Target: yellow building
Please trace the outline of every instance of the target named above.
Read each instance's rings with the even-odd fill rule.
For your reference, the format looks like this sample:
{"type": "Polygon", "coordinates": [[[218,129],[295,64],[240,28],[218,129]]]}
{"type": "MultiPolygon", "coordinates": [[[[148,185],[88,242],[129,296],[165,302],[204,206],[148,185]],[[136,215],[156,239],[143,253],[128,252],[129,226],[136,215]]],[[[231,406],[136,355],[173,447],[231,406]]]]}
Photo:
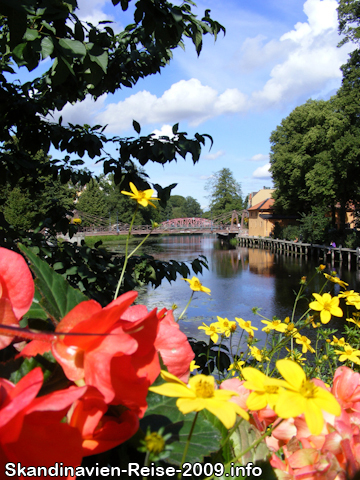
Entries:
{"type": "Polygon", "coordinates": [[[256,205],[272,197],[272,193],[276,190],[274,189],[268,188],[264,188],[260,190],[257,192],[251,193],[249,196],[249,207],[255,206],[256,205]]]}
{"type": "Polygon", "coordinates": [[[249,236],[257,236],[266,237],[270,236],[270,234],[274,226],[274,221],[270,218],[273,213],[273,209],[274,199],[270,198],[266,198],[266,199],[254,205],[247,209],[249,214],[249,236]]]}

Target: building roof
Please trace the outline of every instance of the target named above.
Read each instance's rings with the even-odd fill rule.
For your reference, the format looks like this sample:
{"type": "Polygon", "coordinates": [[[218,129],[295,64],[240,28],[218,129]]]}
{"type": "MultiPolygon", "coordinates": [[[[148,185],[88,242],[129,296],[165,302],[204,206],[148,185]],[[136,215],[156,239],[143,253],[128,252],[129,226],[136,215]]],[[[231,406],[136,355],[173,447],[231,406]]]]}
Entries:
{"type": "Polygon", "coordinates": [[[273,210],[273,205],[275,201],[273,198],[267,198],[267,199],[247,209],[248,211],[252,211],[261,210],[259,211],[266,210],[273,210]]]}

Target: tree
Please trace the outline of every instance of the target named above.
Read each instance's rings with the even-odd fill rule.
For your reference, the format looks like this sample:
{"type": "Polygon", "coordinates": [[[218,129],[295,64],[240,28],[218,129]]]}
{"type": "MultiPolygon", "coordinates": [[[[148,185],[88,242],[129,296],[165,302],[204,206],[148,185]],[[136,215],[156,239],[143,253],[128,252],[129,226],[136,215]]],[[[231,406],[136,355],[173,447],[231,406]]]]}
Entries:
{"type": "Polygon", "coordinates": [[[340,43],[340,46],[350,41],[356,43],[360,43],[360,5],[358,0],[340,0],[338,8],[339,32],[340,35],[344,35],[344,37],[340,43]]]}
{"type": "MultiPolygon", "coordinates": [[[[164,208],[175,184],[164,187],[157,184],[152,186],[147,178],[139,173],[139,167],[150,161],[162,164],[190,156],[194,164],[199,160],[202,149],[210,135],[196,133],[192,139],[175,124],[172,137],[157,138],[153,135],[141,136],[141,126],[134,120],[133,125],[137,138],[106,137],[105,127],[63,123],[62,117],[54,121],[53,113],[69,103],[82,102],[88,95],[95,99],[124,87],[131,88],[142,78],[159,72],[170,63],[174,51],[188,37],[200,55],[204,35],[216,36],[225,28],[211,18],[209,9],[201,19],[192,10],[195,5],[191,0],[185,0],[178,6],[166,0],[138,0],[134,6],[134,20],[119,33],[114,33],[109,22],[102,22],[97,26],[79,20],[76,0],[5,0],[0,3],[0,243],[17,250],[18,240],[29,245],[36,245],[41,256],[51,265],[63,266],[61,273],[74,284],[90,295],[101,295],[101,302],[106,303],[112,295],[116,285],[114,277],[122,267],[123,258],[118,258],[116,268],[110,273],[115,264],[101,248],[89,249],[84,246],[61,244],[55,247],[47,247],[43,233],[34,232],[23,235],[13,229],[4,217],[5,189],[18,187],[19,179],[25,177],[31,187],[33,199],[44,189],[40,179],[50,176],[63,184],[84,185],[91,180],[92,174],[82,167],[85,154],[103,165],[103,174],[113,173],[115,183],[123,190],[129,190],[129,182],[133,182],[139,189],[155,188],[160,200],[158,204],[164,208]],[[45,163],[36,160],[35,155],[40,149],[47,156],[51,146],[57,150],[57,157],[45,163]],[[32,79],[23,84],[18,81],[14,67],[32,72],[32,79]],[[49,65],[48,70],[41,74],[37,68],[41,64],[42,69],[49,65]],[[108,143],[117,154],[113,155],[107,151],[108,143]],[[15,133],[18,143],[11,142],[15,133]],[[94,293],[94,278],[97,285],[94,293]]],[[[138,264],[143,264],[143,281],[152,281],[157,287],[163,278],[176,278],[177,273],[184,275],[184,265],[164,264],[148,267],[148,260],[133,256],[128,263],[128,270],[124,278],[124,290],[133,289],[137,283],[134,273],[138,264]]],[[[77,231],[76,225],[69,224],[68,211],[54,202],[50,217],[45,218],[46,236],[61,231],[71,235],[77,231]]],[[[113,7],[125,12],[129,5],[129,0],[111,0],[113,7]]]]}
{"type": "Polygon", "coordinates": [[[202,215],[202,211],[200,203],[194,198],[191,196],[187,196],[183,205],[184,213],[185,213],[185,217],[201,217],[202,215]]]}
{"type": "MultiPolygon", "coordinates": [[[[12,227],[16,231],[22,231],[33,230],[39,227],[43,223],[46,218],[51,217],[56,221],[59,217],[69,214],[74,207],[75,189],[71,183],[62,184],[59,178],[53,178],[51,174],[43,175],[50,166],[51,159],[50,155],[46,155],[40,150],[33,155],[33,160],[37,167],[35,171],[38,173],[35,184],[33,181],[33,177],[26,174],[26,170],[24,176],[19,177],[15,186],[9,181],[5,183],[0,190],[0,207],[5,219],[12,227]]],[[[14,136],[11,140],[4,145],[4,151],[8,152],[13,148],[18,148],[18,139],[14,136]]]]}
{"type": "Polygon", "coordinates": [[[271,145],[270,168],[275,188],[274,196],[276,209],[281,212],[295,214],[299,212],[309,213],[314,204],[323,206],[327,208],[336,201],[335,190],[335,181],[331,153],[331,145],[329,141],[329,130],[331,123],[331,115],[335,113],[331,101],[316,101],[310,100],[304,104],[295,108],[272,133],[270,139],[271,145]]]}
{"type": "Polygon", "coordinates": [[[337,208],[340,213],[340,230],[344,231],[346,210],[348,204],[360,202],[360,189],[357,179],[360,175],[359,130],[360,126],[358,119],[359,107],[354,106],[353,101],[357,91],[353,88],[346,88],[347,82],[345,77],[342,86],[337,95],[326,101],[316,101],[310,100],[305,104],[294,109],[291,113],[272,134],[270,138],[271,143],[270,168],[276,190],[273,195],[275,199],[275,207],[278,211],[293,214],[312,214],[314,207],[321,208],[324,215],[330,211],[332,212],[332,225],[335,226],[335,212],[337,208]]]}
{"type": "MultiPolygon", "coordinates": [[[[104,191],[100,187],[97,181],[93,179],[91,179],[82,192],[76,205],[77,209],[81,212],[88,214],[95,217],[107,217],[109,212],[107,206],[106,197],[104,191]]],[[[87,227],[91,222],[91,221],[86,220],[81,224],[87,227]]]]}
{"type": "Polygon", "coordinates": [[[220,215],[231,210],[243,210],[243,203],[241,189],[241,185],[235,179],[232,172],[228,168],[224,168],[213,174],[211,178],[208,181],[205,187],[210,193],[209,197],[210,199],[210,210],[214,216],[220,215]]]}
{"type": "MultiPolygon", "coordinates": [[[[53,121],[51,115],[56,109],[60,110],[69,102],[74,103],[82,101],[89,95],[95,99],[105,93],[112,92],[120,88],[134,86],[139,79],[158,72],[170,62],[173,50],[182,45],[185,37],[190,38],[199,54],[202,47],[202,37],[206,34],[217,36],[224,28],[210,17],[209,10],[200,21],[191,10],[193,1],[185,0],[179,7],[165,0],[139,0],[135,5],[134,22],[117,35],[105,21],[99,26],[81,22],[76,14],[77,0],[7,1],[0,2],[0,79],[2,86],[0,93],[0,182],[4,186],[6,182],[15,187],[19,178],[25,175],[32,179],[34,189],[40,191],[38,165],[33,156],[40,149],[47,154],[51,146],[64,153],[63,158],[55,159],[42,168],[41,176],[51,174],[65,183],[71,179],[75,185],[79,180],[84,184],[90,180],[90,173],[80,169],[84,153],[103,162],[105,174],[113,172],[116,183],[127,189],[130,180],[138,184],[139,188],[148,188],[149,184],[139,177],[130,164],[134,162],[144,165],[149,161],[163,164],[175,160],[178,155],[184,158],[189,152],[195,164],[198,160],[207,135],[196,134],[194,139],[190,139],[175,124],[173,128],[174,138],[158,139],[152,135],[140,136],[141,126],[134,120],[134,126],[139,138],[106,138],[103,126],[63,125],[61,117],[57,123],[53,121]],[[48,71],[21,85],[10,80],[14,73],[13,64],[33,72],[44,59],[50,59],[48,71]],[[108,142],[116,143],[120,158],[114,158],[105,150],[108,142]],[[14,131],[17,135],[19,144],[4,148],[5,143],[10,141],[14,131]],[[71,160],[68,154],[74,154],[81,158],[71,160]]],[[[162,203],[168,199],[172,188],[155,185],[162,203]]],[[[115,8],[128,9],[129,2],[125,0],[111,0],[115,8]]],[[[7,223],[2,215],[0,221],[4,229],[2,237],[6,238],[7,223]]]]}

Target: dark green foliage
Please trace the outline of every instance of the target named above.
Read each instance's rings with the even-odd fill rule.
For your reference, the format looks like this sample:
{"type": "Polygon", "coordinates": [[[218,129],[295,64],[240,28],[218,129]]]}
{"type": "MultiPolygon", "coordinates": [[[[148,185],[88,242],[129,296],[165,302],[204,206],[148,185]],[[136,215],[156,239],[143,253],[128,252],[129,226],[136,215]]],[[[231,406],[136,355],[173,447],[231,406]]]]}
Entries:
{"type": "Polygon", "coordinates": [[[308,101],[307,103],[294,109],[281,123],[271,135],[270,139],[271,143],[270,168],[276,190],[274,194],[276,209],[281,212],[292,214],[300,212],[309,213],[314,204],[327,205],[335,202],[334,180],[328,136],[329,123],[333,110],[330,102],[320,101],[308,101]]]}
{"type": "MultiPolygon", "coordinates": [[[[91,173],[82,168],[84,154],[103,165],[104,175],[112,174],[117,190],[105,200],[93,179],[77,205],[97,216],[108,215],[113,222],[121,214],[123,222],[128,223],[137,204],[129,199],[119,201],[121,190],[129,190],[129,182],[133,182],[141,190],[152,188],[140,167],[150,161],[162,164],[190,156],[194,164],[199,160],[201,151],[209,135],[196,133],[192,139],[175,124],[173,128],[174,138],[157,138],[153,135],[141,136],[141,127],[137,121],[132,122],[137,138],[106,137],[105,126],[64,124],[61,117],[54,122],[52,114],[69,103],[82,102],[89,94],[95,99],[104,94],[114,92],[120,88],[133,86],[142,78],[157,73],[171,61],[173,49],[183,45],[185,38],[190,38],[198,54],[201,50],[203,34],[216,35],[225,29],[212,19],[208,10],[201,20],[192,12],[193,2],[186,0],[178,7],[165,0],[138,0],[135,6],[133,22],[116,35],[106,20],[97,26],[81,22],[77,16],[77,2],[73,0],[13,1],[0,1],[0,171],[0,245],[15,249],[19,239],[39,249],[39,254],[83,291],[104,303],[110,300],[122,266],[123,258],[113,258],[106,250],[91,249],[64,244],[53,248],[56,232],[74,234],[77,227],[69,223],[69,210],[73,210],[72,201],[61,189],[70,183],[79,189],[91,180],[91,173]],[[13,65],[35,72],[31,81],[20,85],[13,65]],[[36,69],[43,59],[50,59],[48,71],[40,75],[36,69]],[[50,147],[57,149],[57,158],[48,158],[50,147]],[[115,156],[107,152],[109,142],[112,150],[117,152],[115,156]],[[43,234],[37,233],[41,222],[43,234]]],[[[186,266],[162,263],[133,257],[129,263],[125,279],[125,290],[141,282],[160,284],[162,278],[173,279],[178,271],[186,277],[186,266]]],[[[165,187],[154,185],[159,201],[159,209],[143,209],[136,219],[136,223],[148,223],[169,218],[173,212],[166,205],[175,184],[165,187]]],[[[114,8],[128,10],[128,1],[113,1],[114,8]]]]}
{"type": "Polygon", "coordinates": [[[282,236],[283,239],[291,241],[298,240],[299,240],[300,236],[300,231],[301,231],[299,227],[295,225],[288,225],[283,229],[282,236]]]}
{"type": "MultiPolygon", "coordinates": [[[[41,2],[15,2],[5,1],[0,3],[0,79],[2,86],[0,93],[0,182],[3,188],[7,183],[13,189],[21,177],[30,178],[39,193],[38,177],[51,175],[63,183],[84,184],[90,180],[89,172],[79,169],[83,163],[81,159],[85,154],[103,164],[105,174],[112,172],[116,183],[127,189],[131,180],[142,189],[150,187],[134,168],[134,162],[144,165],[149,161],[165,164],[176,159],[179,154],[184,159],[189,152],[194,163],[198,161],[202,147],[209,136],[196,134],[194,139],[188,139],[186,133],[179,131],[177,123],[173,128],[175,136],[171,139],[157,139],[152,135],[135,138],[106,138],[102,125],[63,125],[61,117],[57,123],[53,121],[51,115],[56,109],[61,110],[66,104],[81,101],[89,94],[95,99],[105,93],[115,92],[118,88],[135,86],[139,79],[158,72],[170,62],[173,49],[183,45],[184,37],[189,37],[199,54],[202,47],[202,38],[206,33],[215,36],[225,29],[210,17],[208,10],[200,21],[192,11],[192,2],[186,1],[180,6],[175,6],[166,1],[150,0],[139,0],[136,4],[133,23],[116,35],[106,21],[97,27],[80,21],[76,14],[77,5],[76,1],[45,0],[41,2]],[[35,79],[23,85],[12,81],[14,63],[33,72],[44,58],[50,58],[49,69],[42,75],[33,74],[35,79]],[[33,158],[40,149],[47,155],[51,145],[58,150],[60,158],[41,165],[33,158]],[[117,159],[105,151],[108,142],[114,143],[119,153],[117,159]],[[17,144],[7,145],[11,143],[13,132],[17,134],[17,144]],[[71,160],[68,154],[73,154],[79,158],[71,160]]],[[[164,203],[171,190],[157,186],[158,195],[164,203]]],[[[134,129],[139,135],[142,127],[134,121],[134,129]]],[[[9,227],[3,216],[0,221],[5,229],[9,227]]],[[[123,10],[127,9],[129,3],[125,1],[120,3],[123,10]]]]}
{"type": "Polygon", "coordinates": [[[317,243],[322,244],[326,242],[328,236],[328,232],[331,227],[331,220],[329,217],[325,217],[324,210],[319,207],[313,207],[311,212],[305,215],[304,213],[300,221],[301,225],[301,232],[303,236],[303,241],[310,243],[317,243]]]}
{"type": "Polygon", "coordinates": [[[313,217],[315,206],[320,217],[330,214],[333,228],[335,227],[335,208],[339,203],[340,230],[345,230],[345,215],[348,204],[360,201],[360,189],[357,179],[360,173],[359,126],[357,118],[360,106],[352,97],[357,94],[352,88],[348,88],[348,81],[344,78],[343,85],[336,96],[327,101],[316,101],[310,100],[305,104],[295,109],[291,113],[271,135],[271,171],[276,190],[273,194],[277,211],[293,215],[300,213],[313,217]]]}

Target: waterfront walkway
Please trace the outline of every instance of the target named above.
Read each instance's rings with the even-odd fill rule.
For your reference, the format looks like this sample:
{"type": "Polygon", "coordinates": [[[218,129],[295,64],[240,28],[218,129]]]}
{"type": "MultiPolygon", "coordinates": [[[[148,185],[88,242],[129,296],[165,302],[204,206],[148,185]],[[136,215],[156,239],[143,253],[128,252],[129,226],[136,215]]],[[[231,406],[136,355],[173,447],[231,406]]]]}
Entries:
{"type": "Polygon", "coordinates": [[[360,253],[359,247],[355,250],[346,248],[314,244],[268,238],[246,236],[244,235],[239,235],[238,238],[240,246],[244,246],[252,248],[262,248],[287,255],[302,256],[314,259],[320,263],[321,262],[325,263],[330,262],[333,266],[337,261],[339,264],[346,263],[349,269],[354,266],[359,269],[360,253]]]}

